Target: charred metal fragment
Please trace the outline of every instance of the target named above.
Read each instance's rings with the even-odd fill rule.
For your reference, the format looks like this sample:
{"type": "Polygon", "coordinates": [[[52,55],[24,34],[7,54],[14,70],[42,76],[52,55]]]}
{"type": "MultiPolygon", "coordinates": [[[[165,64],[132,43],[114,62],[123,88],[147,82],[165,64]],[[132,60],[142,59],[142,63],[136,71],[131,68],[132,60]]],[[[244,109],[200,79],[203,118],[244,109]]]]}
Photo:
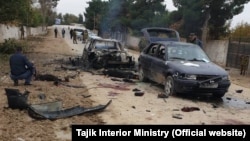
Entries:
{"type": "MultiPolygon", "coordinates": [[[[109,106],[112,101],[111,99],[107,104],[103,105],[99,105],[94,107],[85,108],[80,106],[77,106],[70,108],[62,110],[48,111],[50,110],[35,109],[37,108],[32,107],[32,105],[29,107],[28,112],[31,117],[37,119],[46,119],[55,120],[57,119],[71,117],[77,115],[81,115],[85,113],[94,112],[102,111],[103,110],[108,106],[109,106]]],[[[41,105],[42,107],[42,104],[41,105]]]]}
{"type": "Polygon", "coordinates": [[[109,106],[112,101],[111,99],[107,104],[103,105],[99,105],[94,107],[84,108],[86,107],[77,106],[70,108],[66,109],[62,109],[62,103],[61,101],[49,102],[50,103],[35,104],[31,105],[27,103],[28,95],[29,95],[29,91],[25,91],[22,95],[18,89],[15,89],[5,88],[6,93],[8,100],[9,108],[15,109],[19,109],[21,110],[26,109],[28,110],[28,114],[33,118],[38,119],[48,119],[53,120],[61,118],[71,117],[77,115],[81,115],[85,113],[94,112],[100,111],[105,109],[108,105],[109,106]]]}
{"type": "Polygon", "coordinates": [[[181,110],[181,111],[186,112],[199,111],[200,111],[200,108],[196,107],[183,107],[181,110]]]}
{"type": "Polygon", "coordinates": [[[58,77],[54,75],[50,74],[38,74],[35,76],[35,80],[46,81],[61,81],[63,80],[58,77]]]}
{"type": "Polygon", "coordinates": [[[29,91],[25,91],[22,95],[18,89],[5,88],[5,90],[7,97],[8,103],[8,107],[12,109],[21,109],[19,110],[27,109],[28,107],[28,105],[27,100],[29,95],[29,91]]]}
{"type": "Polygon", "coordinates": [[[124,78],[123,81],[129,83],[136,83],[134,81],[130,79],[124,78]]]}
{"type": "Polygon", "coordinates": [[[109,70],[105,70],[104,69],[103,74],[106,75],[114,77],[122,78],[133,79],[137,79],[138,77],[136,74],[130,71],[126,71],[113,69],[107,69],[109,70]]]}
{"type": "Polygon", "coordinates": [[[136,96],[143,96],[144,94],[145,93],[141,91],[137,91],[133,94],[136,96]]]}
{"type": "Polygon", "coordinates": [[[73,58],[69,57],[69,60],[72,66],[79,66],[80,64],[80,58],[79,57],[75,58],[73,58]]]}

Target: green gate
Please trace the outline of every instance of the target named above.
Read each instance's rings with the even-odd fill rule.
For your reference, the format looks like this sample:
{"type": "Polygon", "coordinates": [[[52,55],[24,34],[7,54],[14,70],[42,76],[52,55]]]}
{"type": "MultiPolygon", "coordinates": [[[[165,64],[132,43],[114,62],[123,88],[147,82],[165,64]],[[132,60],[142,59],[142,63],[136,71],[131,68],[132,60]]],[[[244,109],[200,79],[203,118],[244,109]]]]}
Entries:
{"type": "Polygon", "coordinates": [[[241,55],[245,55],[250,56],[250,38],[230,38],[229,43],[227,58],[226,66],[229,67],[236,68],[240,68],[240,59],[241,55]]]}

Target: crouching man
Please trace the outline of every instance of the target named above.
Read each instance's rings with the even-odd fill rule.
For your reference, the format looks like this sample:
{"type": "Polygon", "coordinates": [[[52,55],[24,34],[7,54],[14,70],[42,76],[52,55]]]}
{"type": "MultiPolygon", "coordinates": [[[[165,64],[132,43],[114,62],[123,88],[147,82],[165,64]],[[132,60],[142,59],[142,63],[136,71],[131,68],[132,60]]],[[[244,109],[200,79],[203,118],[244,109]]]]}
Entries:
{"type": "Polygon", "coordinates": [[[9,60],[10,68],[10,76],[11,78],[14,82],[14,86],[17,86],[18,84],[18,80],[25,80],[24,86],[25,85],[31,85],[31,82],[33,74],[35,74],[36,71],[33,63],[30,62],[27,58],[22,52],[22,47],[17,47],[16,49],[16,53],[12,55],[11,56],[9,60]]]}

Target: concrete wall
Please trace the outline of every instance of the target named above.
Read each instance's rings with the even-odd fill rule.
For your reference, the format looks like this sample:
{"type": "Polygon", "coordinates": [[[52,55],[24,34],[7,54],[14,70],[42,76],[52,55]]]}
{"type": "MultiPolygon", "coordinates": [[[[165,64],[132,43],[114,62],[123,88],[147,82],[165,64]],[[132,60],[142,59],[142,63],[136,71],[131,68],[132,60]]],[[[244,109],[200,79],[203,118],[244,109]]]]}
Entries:
{"type": "Polygon", "coordinates": [[[208,41],[206,46],[205,51],[208,55],[212,61],[220,65],[225,67],[226,65],[228,49],[229,41],[227,40],[211,40],[213,41],[208,41]]]}
{"type": "Polygon", "coordinates": [[[139,38],[137,37],[132,36],[128,35],[127,35],[126,39],[127,38],[125,45],[129,48],[136,50],[139,50],[138,46],[139,42],[139,38]]]}
{"type": "MultiPolygon", "coordinates": [[[[20,39],[21,36],[20,27],[13,26],[9,25],[0,24],[0,43],[4,42],[5,39],[13,38],[16,39],[20,39]]],[[[26,27],[24,26],[25,33],[24,37],[30,36],[41,35],[39,34],[44,34],[47,32],[42,30],[42,27],[33,28],[31,27],[26,27]]]]}
{"type": "MultiPolygon", "coordinates": [[[[228,47],[229,41],[227,40],[215,40],[211,41],[208,41],[206,47],[205,51],[212,61],[215,62],[215,63],[225,67],[226,65],[226,61],[227,57],[228,47]]],[[[139,37],[129,36],[128,34],[127,38],[127,42],[124,44],[128,47],[132,49],[138,50],[139,37]]]]}

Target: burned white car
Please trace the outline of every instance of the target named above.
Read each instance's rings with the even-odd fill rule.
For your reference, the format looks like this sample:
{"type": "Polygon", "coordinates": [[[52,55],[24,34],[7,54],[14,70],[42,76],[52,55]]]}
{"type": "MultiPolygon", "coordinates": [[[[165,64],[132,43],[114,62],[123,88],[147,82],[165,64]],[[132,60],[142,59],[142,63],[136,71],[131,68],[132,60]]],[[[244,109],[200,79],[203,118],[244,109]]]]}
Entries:
{"type": "Polygon", "coordinates": [[[87,42],[83,50],[82,58],[84,63],[86,67],[91,67],[95,69],[108,68],[133,68],[135,65],[135,60],[133,56],[129,55],[128,51],[124,47],[120,41],[113,39],[106,39],[99,37],[91,37],[87,42]]]}
{"type": "Polygon", "coordinates": [[[210,61],[209,57],[206,54],[200,47],[194,44],[175,41],[158,41],[151,44],[143,49],[139,57],[138,64],[139,62],[139,79],[142,81],[148,79],[163,85],[165,86],[164,90],[166,96],[172,95],[178,93],[196,93],[201,94],[206,93],[206,94],[210,93],[215,97],[219,98],[223,97],[228,90],[231,83],[230,84],[229,76],[227,71],[221,67],[210,61]]]}

